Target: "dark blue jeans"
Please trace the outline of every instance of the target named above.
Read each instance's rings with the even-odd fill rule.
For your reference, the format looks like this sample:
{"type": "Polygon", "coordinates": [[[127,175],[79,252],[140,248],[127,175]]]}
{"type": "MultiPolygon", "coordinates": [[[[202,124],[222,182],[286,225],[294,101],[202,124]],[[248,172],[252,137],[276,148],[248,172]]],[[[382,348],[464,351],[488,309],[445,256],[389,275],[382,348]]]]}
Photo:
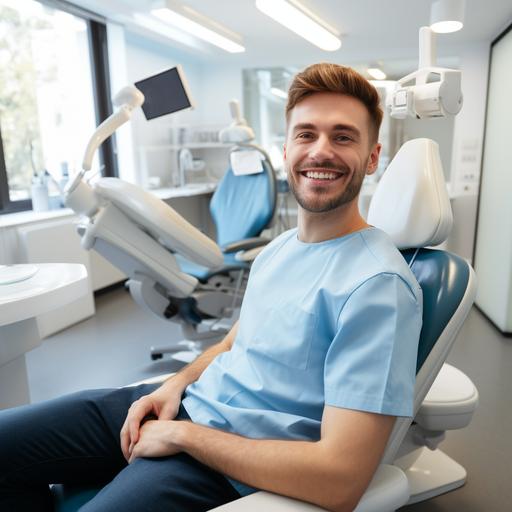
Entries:
{"type": "MultiPolygon", "coordinates": [[[[119,434],[131,402],[154,390],[157,385],[144,385],[130,388],[84,391],[46,402],[0,411],[0,512],[27,512],[52,511],[54,506],[49,484],[81,484],[105,486],[96,496],[79,510],[86,512],[148,512],[152,511],[183,512],[206,511],[241,497],[224,476],[183,453],[168,457],[156,458],[141,458],[128,465],[121,452],[119,434]]],[[[178,418],[189,418],[182,406],[178,418]]]]}

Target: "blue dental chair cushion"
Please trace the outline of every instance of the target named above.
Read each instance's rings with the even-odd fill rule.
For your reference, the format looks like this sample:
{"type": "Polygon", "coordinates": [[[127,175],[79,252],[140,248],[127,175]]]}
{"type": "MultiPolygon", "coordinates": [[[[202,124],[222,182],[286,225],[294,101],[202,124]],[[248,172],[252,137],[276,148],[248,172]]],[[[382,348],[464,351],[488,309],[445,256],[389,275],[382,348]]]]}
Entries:
{"type": "MultiPolygon", "coordinates": [[[[419,343],[416,372],[418,372],[438,339],[461,302],[468,285],[470,274],[469,266],[465,260],[454,254],[444,251],[428,249],[421,249],[413,261],[411,268],[422,289],[423,295],[423,323],[419,343]]],[[[415,253],[415,249],[400,251],[409,264],[415,253]]]]}
{"type": "MultiPolygon", "coordinates": [[[[182,272],[194,276],[201,282],[205,282],[213,275],[218,272],[217,270],[202,266],[187,259],[178,254],[174,254],[176,259],[182,272]]],[[[225,273],[234,270],[247,269],[251,266],[249,263],[237,261],[235,258],[236,253],[226,253],[224,256],[224,264],[220,272],[225,273]]]]}
{"type": "Polygon", "coordinates": [[[218,186],[212,198],[210,205],[210,211],[217,230],[217,245],[223,246],[236,241],[258,236],[269,223],[274,213],[275,205],[275,194],[269,176],[269,172],[266,162],[262,161],[264,171],[257,174],[235,176],[232,170],[228,169],[218,186]]]}
{"type": "MultiPolygon", "coordinates": [[[[267,162],[263,161],[264,171],[258,174],[235,176],[231,168],[227,171],[217,187],[210,204],[210,212],[216,228],[217,236],[217,244],[222,247],[228,244],[259,236],[272,220],[276,204],[275,189],[273,182],[273,170],[269,168],[267,162]]],[[[206,282],[217,270],[213,270],[190,261],[176,253],[176,259],[182,271],[195,277],[202,282],[206,282]]],[[[237,261],[234,253],[225,253],[223,271],[236,270],[249,268],[250,264],[237,261]]]]}

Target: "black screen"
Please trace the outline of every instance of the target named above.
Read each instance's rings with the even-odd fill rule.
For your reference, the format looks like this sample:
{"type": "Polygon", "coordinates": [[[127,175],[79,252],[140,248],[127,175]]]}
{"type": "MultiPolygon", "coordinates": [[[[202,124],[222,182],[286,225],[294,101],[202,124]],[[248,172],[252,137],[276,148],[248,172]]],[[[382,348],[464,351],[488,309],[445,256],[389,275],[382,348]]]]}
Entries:
{"type": "Polygon", "coordinates": [[[171,113],[190,107],[191,103],[180,76],[176,67],[135,83],[135,86],[144,94],[145,98],[142,108],[146,118],[148,120],[171,113]]]}

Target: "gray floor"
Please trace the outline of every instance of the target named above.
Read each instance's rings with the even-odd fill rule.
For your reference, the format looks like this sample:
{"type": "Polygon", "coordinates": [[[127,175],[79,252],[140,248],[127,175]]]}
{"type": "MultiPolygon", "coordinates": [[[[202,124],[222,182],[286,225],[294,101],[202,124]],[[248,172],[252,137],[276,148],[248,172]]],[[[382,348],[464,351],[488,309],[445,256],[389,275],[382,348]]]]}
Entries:
{"type": "MultiPolygon", "coordinates": [[[[501,336],[476,309],[470,313],[448,361],[467,373],[479,389],[480,403],[470,427],[448,434],[442,449],[463,465],[468,471],[468,483],[462,488],[429,501],[400,509],[409,512],[446,512],[450,511],[479,512],[499,512],[512,510],[512,482],[510,468],[512,464],[512,441],[511,430],[512,410],[509,397],[512,389],[512,339],[501,336]]],[[[27,354],[27,361],[32,401],[39,401],[84,388],[120,386],[148,377],[176,370],[180,365],[167,360],[152,362],[149,356],[149,346],[164,344],[180,337],[178,328],[171,323],[152,317],[136,306],[127,292],[120,288],[96,298],[97,313],[94,317],[48,339],[41,346],[27,354]]]]}

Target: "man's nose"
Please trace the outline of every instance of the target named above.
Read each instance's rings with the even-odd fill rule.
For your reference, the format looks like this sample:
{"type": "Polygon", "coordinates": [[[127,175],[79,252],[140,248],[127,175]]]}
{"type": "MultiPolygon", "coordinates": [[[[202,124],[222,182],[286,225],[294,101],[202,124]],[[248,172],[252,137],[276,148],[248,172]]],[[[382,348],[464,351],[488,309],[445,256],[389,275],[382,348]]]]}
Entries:
{"type": "Polygon", "coordinates": [[[316,140],[310,147],[310,158],[314,160],[321,160],[333,158],[334,154],[330,139],[327,135],[320,134],[316,140]]]}

